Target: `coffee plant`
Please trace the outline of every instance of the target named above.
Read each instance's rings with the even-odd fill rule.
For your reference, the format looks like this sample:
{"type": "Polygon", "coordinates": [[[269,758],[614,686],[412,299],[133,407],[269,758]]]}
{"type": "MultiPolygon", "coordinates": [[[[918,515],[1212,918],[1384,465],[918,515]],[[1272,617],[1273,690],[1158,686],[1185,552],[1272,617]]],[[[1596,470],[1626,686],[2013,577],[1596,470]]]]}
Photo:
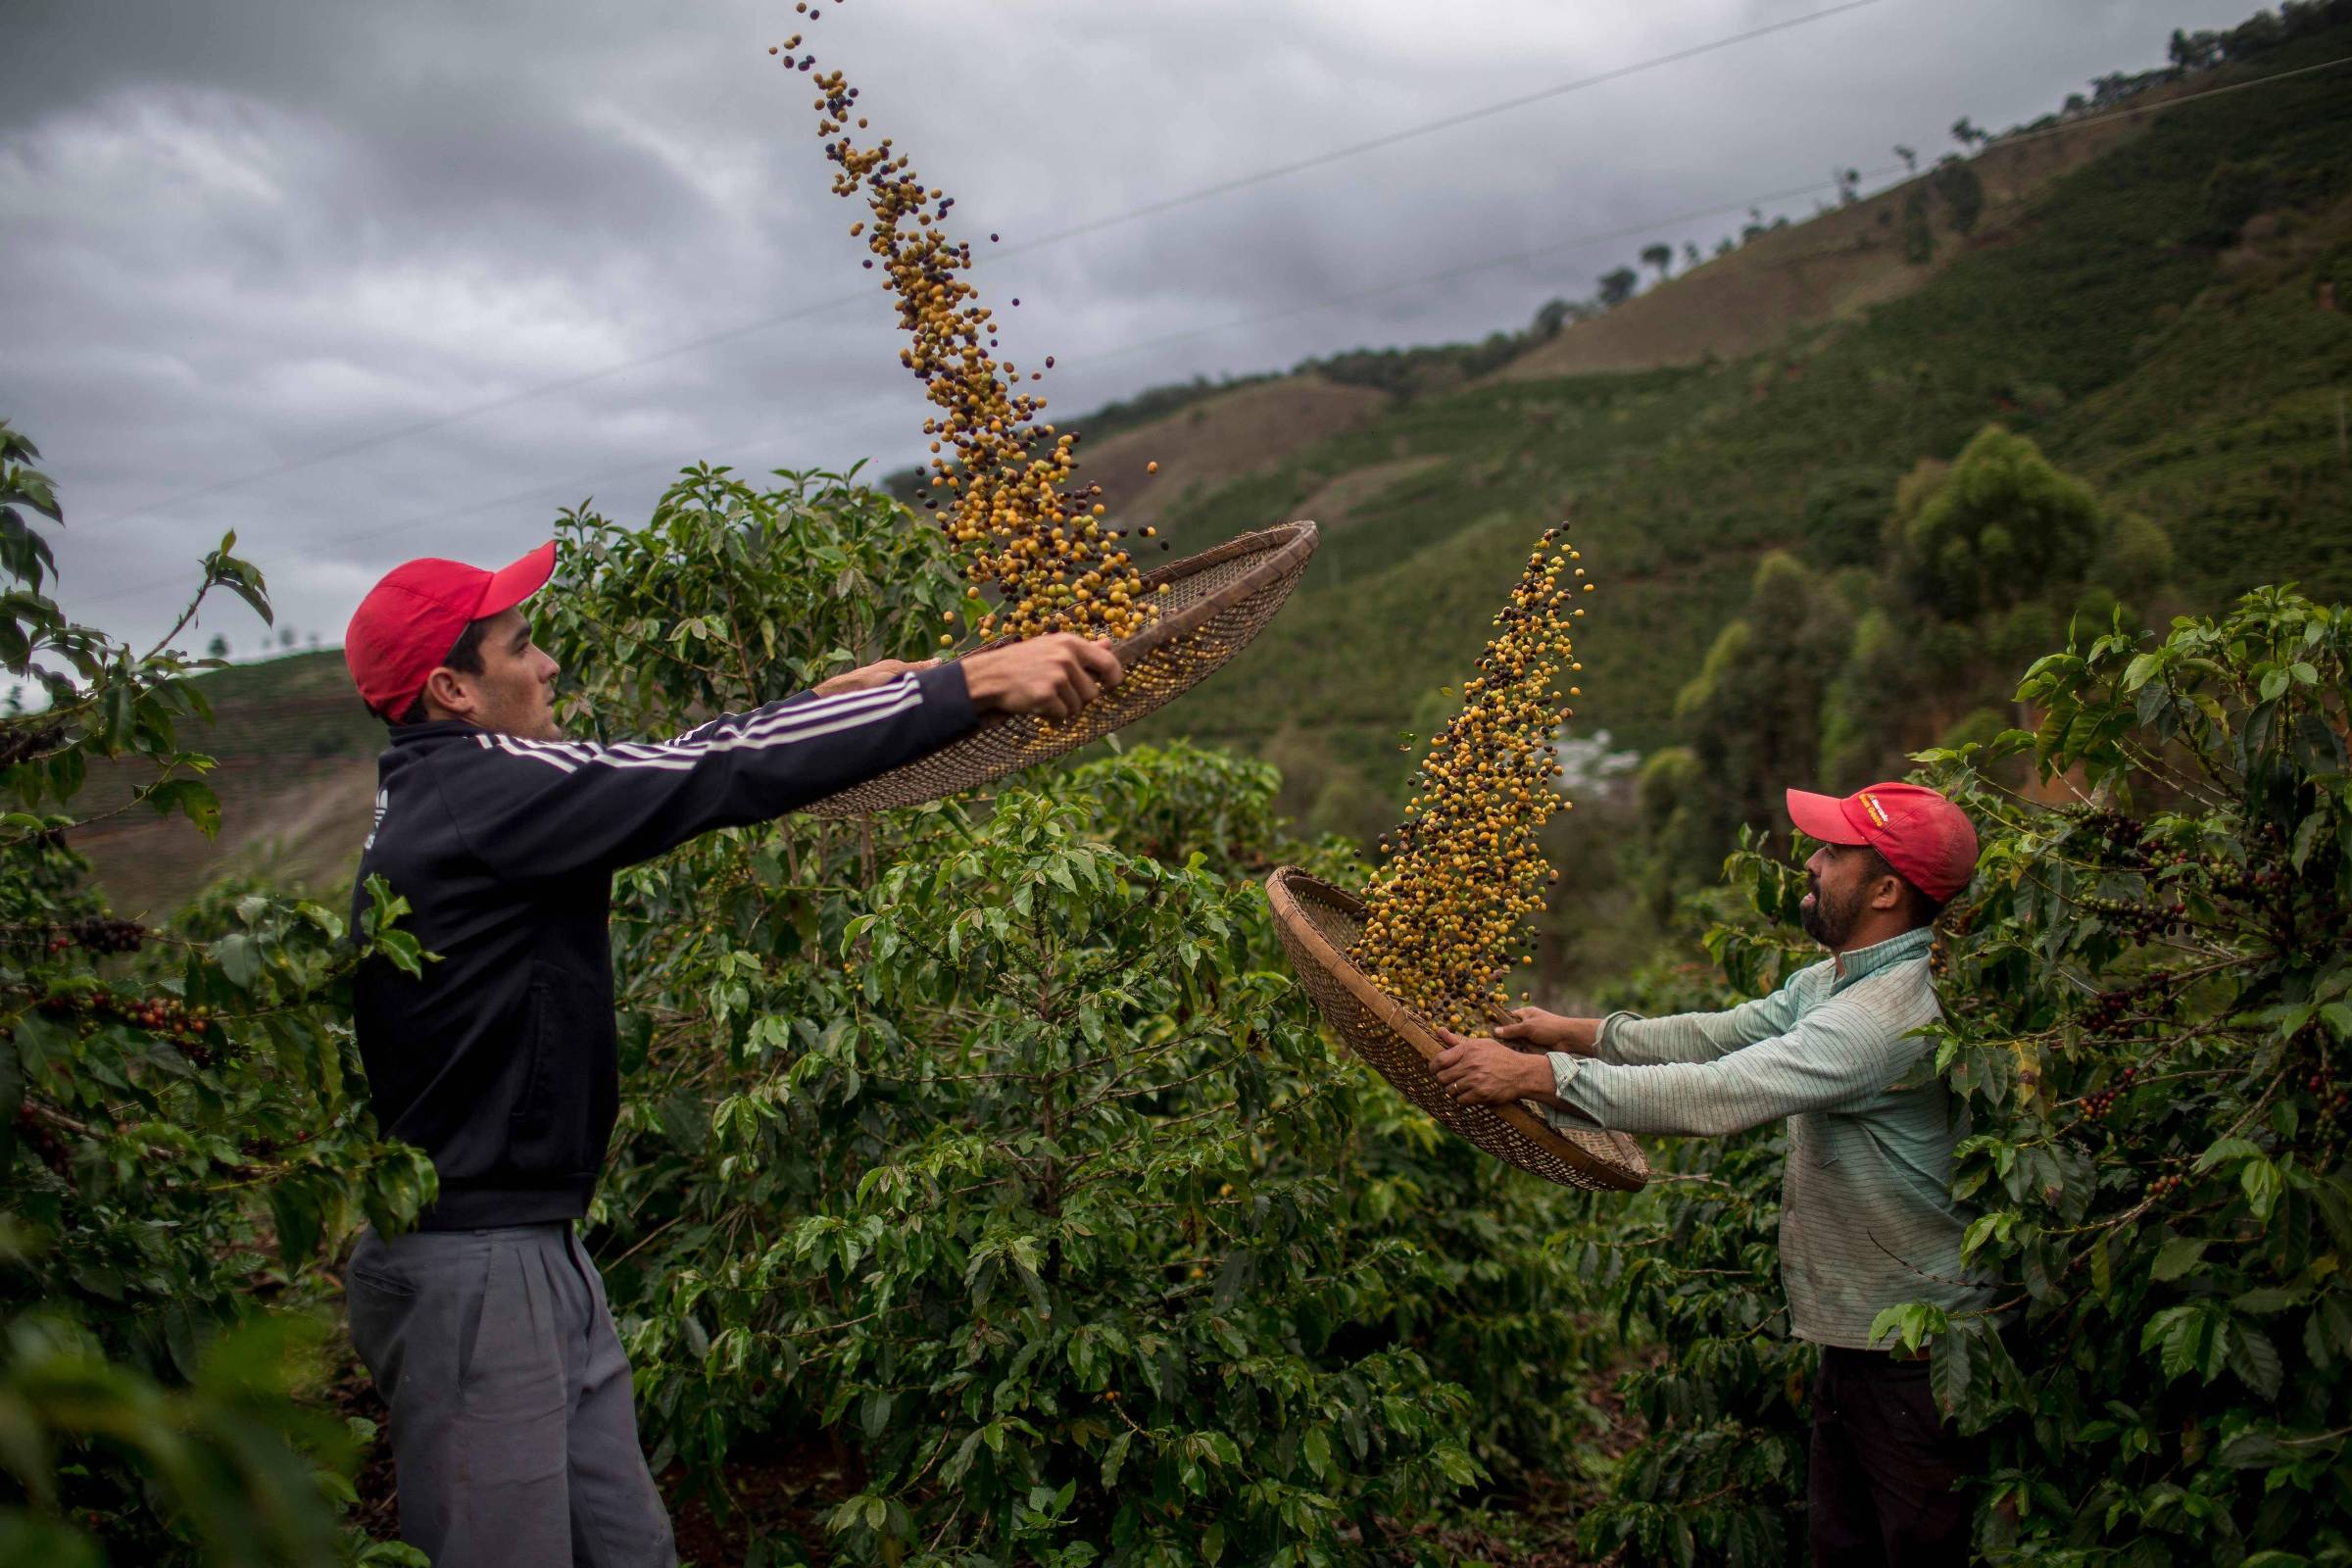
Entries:
{"type": "MultiPolygon", "coordinates": [[[[796,819],[710,836],[618,879],[614,926],[623,1028],[624,1108],[591,1234],[638,1371],[641,1412],[655,1460],[721,1493],[729,1455],[822,1437],[850,1452],[851,1491],[825,1513],[821,1542],[762,1541],[765,1561],[820,1546],[842,1561],[995,1563],[1339,1562],[1418,1549],[1412,1531],[1440,1499],[1490,1471],[1557,1460],[1585,1415],[1551,1394],[1579,1344],[1562,1261],[1540,1244],[1551,1200],[1452,1143],[1332,1052],[1282,963],[1258,883],[1279,858],[1352,876],[1347,848],[1288,843],[1271,809],[1278,778],[1265,766],[1182,746],[1130,752],[1036,776],[985,804],[954,803],[847,825],[796,819]]],[[[830,474],[785,474],[764,490],[714,470],[687,476],[639,530],[580,514],[540,637],[577,678],[577,719],[642,733],[741,707],[874,656],[917,657],[956,584],[941,548],[885,500],[830,474]]]]}
{"type": "MultiPolygon", "coordinates": [[[[2219,618],[2179,620],[2161,640],[2117,630],[2035,662],[2016,698],[2039,722],[1985,744],[1921,754],[1924,779],[1965,805],[1984,836],[1978,878],[1946,912],[1934,963],[1944,1010],[1935,1062],[1973,1112],[1953,1186],[1978,1211],[1966,1247],[2010,1283],[1990,1313],[1956,1319],[1926,1303],[1888,1303],[1876,1331],[1931,1352],[1932,1387],[1949,1418],[1990,1443],[1992,1469],[1977,1483],[1979,1550],[1990,1561],[2286,1568],[2352,1561],[2352,1176],[2344,1159],[2352,1004],[2352,786],[2345,760],[2352,612],[2263,589],[2219,618]]],[[[1783,1562],[1800,1542],[1807,1348],[1786,1339],[1771,1241],[1783,1140],[1762,1129],[1726,1145],[1676,1150],[1672,1178],[1616,1217],[1595,1244],[1648,1249],[1601,1298],[1661,1349],[1626,1386],[1651,1427],[1583,1529],[1588,1545],[1647,1562],[1783,1562]]],[[[1767,991],[1807,954],[1787,939],[1802,875],[1747,844],[1730,863],[1752,907],[1710,938],[1735,995],[1767,991]]]]}
{"type": "Polygon", "coordinates": [[[56,567],[36,518],[63,519],[31,442],[0,423],[0,565],[11,581],[0,613],[0,666],[39,698],[0,715],[0,1560],[72,1564],[192,1559],[230,1564],[409,1558],[337,1528],[358,1434],[289,1390],[321,1370],[318,1303],[326,1247],[363,1216],[397,1226],[431,1195],[432,1169],[416,1152],[380,1141],[362,1101],[344,980],[363,950],[414,967],[421,956],[398,927],[399,900],[379,887],[363,932],[318,905],[253,894],[238,899],[205,934],[116,919],[85,892],[72,835],[89,822],[128,812],[177,813],[208,834],[220,821],[203,756],[180,745],[176,727],[206,713],[193,663],[171,647],[218,589],[269,613],[262,575],[221,542],[172,628],[144,652],[67,618],[49,594],[56,567]],[[84,805],[94,760],[121,797],[84,805]]]}

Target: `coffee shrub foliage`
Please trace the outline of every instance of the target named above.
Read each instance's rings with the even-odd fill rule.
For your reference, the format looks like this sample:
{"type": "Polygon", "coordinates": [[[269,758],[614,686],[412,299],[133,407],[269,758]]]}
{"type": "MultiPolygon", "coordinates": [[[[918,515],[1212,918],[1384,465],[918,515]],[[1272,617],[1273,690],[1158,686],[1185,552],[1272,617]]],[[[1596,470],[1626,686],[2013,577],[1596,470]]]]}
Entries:
{"type": "Polygon", "coordinates": [[[205,559],[177,626],[145,652],[67,617],[49,594],[56,571],[44,528],[64,514],[31,442],[0,421],[0,666],[41,699],[0,714],[0,1562],[54,1563],[417,1561],[405,1547],[373,1544],[336,1522],[367,1423],[348,1425],[289,1390],[319,1378],[330,1249],[363,1218],[404,1224],[432,1194],[432,1167],[415,1151],[380,1140],[367,1111],[349,1028],[348,974],[363,950],[415,969],[420,955],[397,924],[399,899],[377,886],[363,932],[322,905],[247,889],[160,927],[115,917],[80,887],[88,866],[73,847],[76,823],[118,815],[178,814],[207,834],[220,821],[204,758],[180,734],[207,715],[193,662],[169,650],[174,636],[225,591],[269,616],[262,573],[233,554],[233,534],[205,559]],[[107,764],[108,795],[90,783],[92,763],[107,764]]]}
{"type": "MultiPolygon", "coordinates": [[[[1952,1191],[1976,1208],[1965,1247],[2008,1282],[1993,1314],[1952,1319],[1927,1303],[1889,1303],[1876,1331],[1928,1351],[1936,1401],[1990,1456],[1975,1480],[1978,1547],[1987,1560],[2077,1565],[2200,1563],[2271,1568],[2352,1562],[2352,1174],[2344,1158],[2352,1035],[2352,794],[2344,742],[2352,667],[2352,612],[2264,588],[2217,618],[2177,620],[2167,633],[2088,635],[2034,662],[2015,695],[2036,727],[1920,757],[1920,775],[1968,808],[1983,838],[1978,877],[1945,912],[1932,964],[1944,1010],[1934,1062],[1971,1110],[1952,1191]]],[[[1636,1254],[1592,1303],[1667,1350],[1624,1385],[1648,1426],[1581,1528],[1587,1546],[1641,1562],[1780,1563],[1803,1542],[1804,1424],[1813,1354],[1788,1338],[1773,1238],[1785,1142],[1776,1128],[1670,1149],[1668,1177],[1591,1235],[1592,1247],[1636,1254]]],[[[1624,999],[1659,1011],[1761,994],[1819,954],[1793,937],[1802,872],[1747,840],[1729,863],[1748,907],[1709,935],[1731,995],[1663,975],[1624,999]]]]}
{"type": "MultiPolygon", "coordinates": [[[[1271,811],[1278,776],[1264,765],[1179,745],[1032,774],[997,795],[844,823],[797,819],[711,835],[618,879],[614,919],[625,1077],[620,1131],[588,1231],[638,1371],[641,1417],[658,1468],[680,1462],[684,1487],[722,1486],[728,1458],[841,1445],[846,1481],[817,1532],[838,1561],[1339,1563],[1418,1550],[1411,1529],[1458,1488],[1563,1458],[1592,1415],[1557,1395],[1559,1366],[1583,1342],[1566,1261],[1543,1242],[1574,1198],[1523,1181],[1436,1131],[1328,1043],[1283,962],[1258,883],[1284,858],[1351,878],[1352,849],[1291,843],[1271,811]]],[[[538,632],[573,681],[568,711],[614,734],[662,733],[880,656],[918,657],[955,579],[945,543],[883,497],[829,474],[782,474],[766,489],[712,469],[681,481],[641,530],[575,515],[538,632]]]]}

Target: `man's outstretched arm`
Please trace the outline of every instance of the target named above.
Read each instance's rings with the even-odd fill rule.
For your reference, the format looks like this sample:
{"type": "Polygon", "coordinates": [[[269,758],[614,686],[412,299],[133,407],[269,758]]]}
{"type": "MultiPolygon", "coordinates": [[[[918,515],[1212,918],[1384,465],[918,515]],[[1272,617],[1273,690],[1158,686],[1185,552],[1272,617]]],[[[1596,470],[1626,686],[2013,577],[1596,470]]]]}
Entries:
{"type": "Polygon", "coordinates": [[[947,664],[901,672],[865,689],[828,695],[804,694],[738,714],[722,715],[669,742],[615,744],[526,740],[485,731],[435,759],[436,775],[470,849],[504,876],[537,880],[648,859],[703,832],[769,819],[928,753],[970,730],[987,711],[1068,717],[1125,673],[1104,645],[1064,635],[1035,639],[947,664]]]}
{"type": "Polygon", "coordinates": [[[1933,1005],[1907,1001],[1889,1010],[1877,994],[1849,995],[1806,1013],[1787,1032],[1709,1061],[1624,1065],[1567,1054],[1542,1054],[1517,1051],[1499,1042],[1441,1032],[1448,1048],[1433,1063],[1437,1075],[1456,1097],[1477,1104],[1526,1100],[1568,1114],[1554,1119],[1625,1131],[1689,1136],[1724,1136],[1803,1111],[1853,1109],[1866,1103],[1908,1071],[1929,1044],[1908,1032],[1933,1020],[1933,1005]]]}

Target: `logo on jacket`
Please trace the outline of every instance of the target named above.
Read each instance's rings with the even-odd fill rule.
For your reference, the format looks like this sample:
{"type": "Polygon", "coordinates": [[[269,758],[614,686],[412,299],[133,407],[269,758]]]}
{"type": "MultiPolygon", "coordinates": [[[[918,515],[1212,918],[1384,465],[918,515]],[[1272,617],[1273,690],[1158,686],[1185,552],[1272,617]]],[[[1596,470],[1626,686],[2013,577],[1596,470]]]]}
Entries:
{"type": "Polygon", "coordinates": [[[363,846],[364,852],[372,849],[387,812],[389,801],[388,788],[380,788],[376,793],[370,831],[363,846]]]}

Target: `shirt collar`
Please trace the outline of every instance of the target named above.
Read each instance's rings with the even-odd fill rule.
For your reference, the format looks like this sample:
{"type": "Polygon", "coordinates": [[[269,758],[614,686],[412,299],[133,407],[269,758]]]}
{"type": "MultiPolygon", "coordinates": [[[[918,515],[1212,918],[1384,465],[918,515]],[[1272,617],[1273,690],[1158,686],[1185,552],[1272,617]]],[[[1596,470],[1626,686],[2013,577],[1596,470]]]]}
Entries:
{"type": "Polygon", "coordinates": [[[1839,988],[1897,963],[1925,956],[1934,943],[1934,927],[1922,925],[1874,945],[1836,956],[1837,984],[1839,988]]]}
{"type": "Polygon", "coordinates": [[[481,733],[480,727],[462,719],[446,719],[434,721],[421,721],[412,724],[388,726],[389,742],[394,749],[450,737],[481,733]]]}

